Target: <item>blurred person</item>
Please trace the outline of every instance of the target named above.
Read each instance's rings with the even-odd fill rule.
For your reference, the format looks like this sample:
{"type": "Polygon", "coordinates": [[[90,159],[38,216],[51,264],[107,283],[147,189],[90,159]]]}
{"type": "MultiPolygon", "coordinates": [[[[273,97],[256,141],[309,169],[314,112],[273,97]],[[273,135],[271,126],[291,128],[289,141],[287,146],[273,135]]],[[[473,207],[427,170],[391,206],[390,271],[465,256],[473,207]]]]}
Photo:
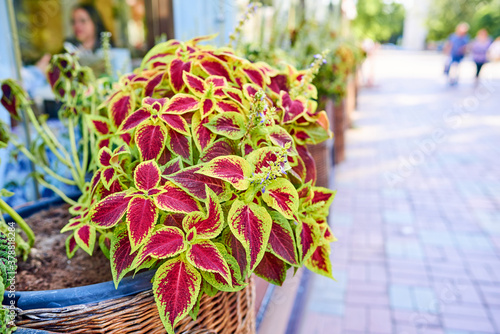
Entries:
{"type": "Polygon", "coordinates": [[[497,37],[490,46],[487,53],[488,57],[489,60],[492,61],[497,62],[495,61],[500,61],[500,37],[497,37]]]}
{"type": "Polygon", "coordinates": [[[70,43],[79,51],[84,54],[91,54],[101,47],[101,33],[106,31],[103,22],[99,13],[93,5],[77,5],[73,10],[71,19],[74,35],[74,37],[67,40],[70,43]]]}
{"type": "Polygon", "coordinates": [[[131,12],[131,16],[127,24],[128,35],[130,44],[136,49],[142,50],[146,48],[145,39],[145,30],[146,30],[144,22],[145,12],[145,6],[143,0],[127,0],[127,4],[130,6],[131,12]]]}
{"type": "Polygon", "coordinates": [[[469,42],[469,38],[468,34],[469,26],[467,23],[463,22],[458,24],[456,28],[455,33],[451,34],[444,49],[445,53],[449,54],[449,59],[447,64],[445,68],[445,74],[448,76],[450,84],[453,85],[457,84],[459,75],[459,65],[464,57],[466,52],[466,48],[469,42]]]}
{"type": "Polygon", "coordinates": [[[362,67],[363,80],[364,79],[367,87],[372,87],[374,84],[375,70],[375,66],[374,55],[377,48],[377,44],[373,40],[369,38],[365,38],[362,43],[361,47],[365,53],[366,57],[362,67]]]}
{"type": "Polygon", "coordinates": [[[476,65],[476,84],[478,81],[480,72],[483,66],[487,61],[487,52],[492,42],[490,38],[486,29],[480,29],[477,34],[475,39],[471,42],[470,49],[471,54],[474,61],[476,65]]]}

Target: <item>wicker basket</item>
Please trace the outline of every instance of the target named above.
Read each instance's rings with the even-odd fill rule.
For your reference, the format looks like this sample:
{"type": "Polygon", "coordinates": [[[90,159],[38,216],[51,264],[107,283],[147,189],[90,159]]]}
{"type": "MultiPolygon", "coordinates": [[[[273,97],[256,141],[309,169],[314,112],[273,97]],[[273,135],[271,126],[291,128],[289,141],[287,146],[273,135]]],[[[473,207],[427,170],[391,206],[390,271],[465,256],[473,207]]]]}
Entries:
{"type": "MultiPolygon", "coordinates": [[[[165,331],[159,316],[152,291],[150,290],[135,295],[94,303],[57,308],[26,310],[19,310],[16,325],[22,328],[42,329],[50,332],[59,333],[89,334],[96,333],[116,334],[137,333],[159,334],[165,331]]],[[[197,320],[193,321],[188,315],[176,326],[176,333],[184,333],[251,334],[255,333],[255,315],[254,311],[255,295],[255,289],[252,277],[247,287],[240,291],[231,293],[221,292],[211,298],[205,294],[202,298],[197,320]]]]}
{"type": "Polygon", "coordinates": [[[319,144],[313,145],[308,145],[308,149],[314,159],[316,168],[316,174],[317,178],[316,185],[323,187],[329,187],[329,181],[331,168],[330,163],[330,152],[329,148],[328,141],[326,141],[319,144]]]}

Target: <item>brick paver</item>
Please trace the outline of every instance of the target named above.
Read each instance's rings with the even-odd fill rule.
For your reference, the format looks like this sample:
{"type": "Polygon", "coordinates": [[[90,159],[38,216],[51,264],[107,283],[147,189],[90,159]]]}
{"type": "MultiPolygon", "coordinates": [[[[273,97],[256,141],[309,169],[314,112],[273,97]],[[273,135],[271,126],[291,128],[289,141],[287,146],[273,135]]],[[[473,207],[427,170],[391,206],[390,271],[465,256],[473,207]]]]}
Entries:
{"type": "Polygon", "coordinates": [[[334,244],[331,255],[336,282],[313,274],[300,329],[295,332],[303,334],[369,333],[392,334],[449,334],[500,333],[500,77],[497,66],[485,67],[485,75],[492,76],[477,87],[473,86],[471,64],[463,64],[462,80],[457,87],[448,87],[440,76],[444,60],[437,54],[382,51],[376,62],[378,87],[361,90],[353,127],[347,134],[347,160],[335,167],[332,187],[338,191],[332,210],[330,222],[339,241],[334,244]]]}

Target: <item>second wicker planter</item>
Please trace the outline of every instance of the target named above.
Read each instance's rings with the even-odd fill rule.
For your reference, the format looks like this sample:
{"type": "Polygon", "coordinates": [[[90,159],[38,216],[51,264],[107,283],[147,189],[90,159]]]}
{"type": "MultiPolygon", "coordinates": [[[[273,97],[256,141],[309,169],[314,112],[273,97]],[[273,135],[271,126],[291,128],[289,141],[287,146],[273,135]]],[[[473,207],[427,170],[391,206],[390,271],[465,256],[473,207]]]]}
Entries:
{"type": "MultiPolygon", "coordinates": [[[[96,333],[116,334],[137,333],[159,334],[166,333],[159,316],[151,289],[136,294],[94,302],[51,308],[23,309],[19,306],[16,325],[22,328],[42,329],[49,332],[58,333],[83,333],[87,334],[96,333]]],[[[205,294],[202,298],[198,315],[195,321],[188,316],[181,321],[176,327],[176,333],[204,333],[211,332],[221,334],[255,334],[255,315],[254,311],[255,295],[253,279],[250,279],[247,287],[240,291],[231,293],[221,291],[211,298],[205,294]]],[[[38,298],[45,293],[50,296],[52,291],[38,292],[38,298]]],[[[21,294],[21,299],[28,297],[28,295],[21,294]]],[[[88,286],[91,290],[94,286],[88,286]]],[[[88,288],[83,287],[75,289],[88,288]]]]}

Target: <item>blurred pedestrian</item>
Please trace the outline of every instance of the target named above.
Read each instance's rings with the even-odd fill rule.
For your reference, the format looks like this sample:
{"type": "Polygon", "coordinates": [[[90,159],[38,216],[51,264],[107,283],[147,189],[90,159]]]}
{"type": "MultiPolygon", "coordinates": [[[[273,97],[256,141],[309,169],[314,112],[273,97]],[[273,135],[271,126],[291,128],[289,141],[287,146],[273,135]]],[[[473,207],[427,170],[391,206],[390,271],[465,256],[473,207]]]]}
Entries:
{"type": "Polygon", "coordinates": [[[361,47],[365,53],[366,57],[362,67],[362,75],[367,87],[371,87],[374,85],[375,69],[375,62],[374,57],[378,46],[373,40],[369,38],[365,38],[362,43],[361,47]]]}
{"type": "Polygon", "coordinates": [[[486,29],[480,29],[477,34],[475,39],[472,42],[470,46],[470,51],[472,55],[473,60],[476,65],[476,84],[478,81],[480,72],[483,66],[487,61],[487,53],[492,41],[487,32],[486,29]]]}
{"type": "Polygon", "coordinates": [[[448,77],[451,85],[455,85],[458,81],[459,73],[459,65],[464,57],[466,52],[466,48],[469,42],[469,38],[468,34],[469,26],[467,23],[463,22],[458,24],[456,28],[455,33],[451,34],[449,38],[445,47],[445,53],[449,53],[449,58],[447,63],[445,67],[445,73],[448,77]]]}
{"type": "Polygon", "coordinates": [[[101,47],[101,33],[105,31],[105,28],[103,22],[99,13],[95,7],[91,5],[77,5],[73,10],[71,19],[74,35],[74,37],[67,40],[70,43],[81,53],[86,54],[93,53],[101,47]]]}
{"type": "Polygon", "coordinates": [[[497,37],[494,41],[490,46],[488,50],[488,59],[495,62],[498,61],[500,61],[500,37],[497,37]]]}

